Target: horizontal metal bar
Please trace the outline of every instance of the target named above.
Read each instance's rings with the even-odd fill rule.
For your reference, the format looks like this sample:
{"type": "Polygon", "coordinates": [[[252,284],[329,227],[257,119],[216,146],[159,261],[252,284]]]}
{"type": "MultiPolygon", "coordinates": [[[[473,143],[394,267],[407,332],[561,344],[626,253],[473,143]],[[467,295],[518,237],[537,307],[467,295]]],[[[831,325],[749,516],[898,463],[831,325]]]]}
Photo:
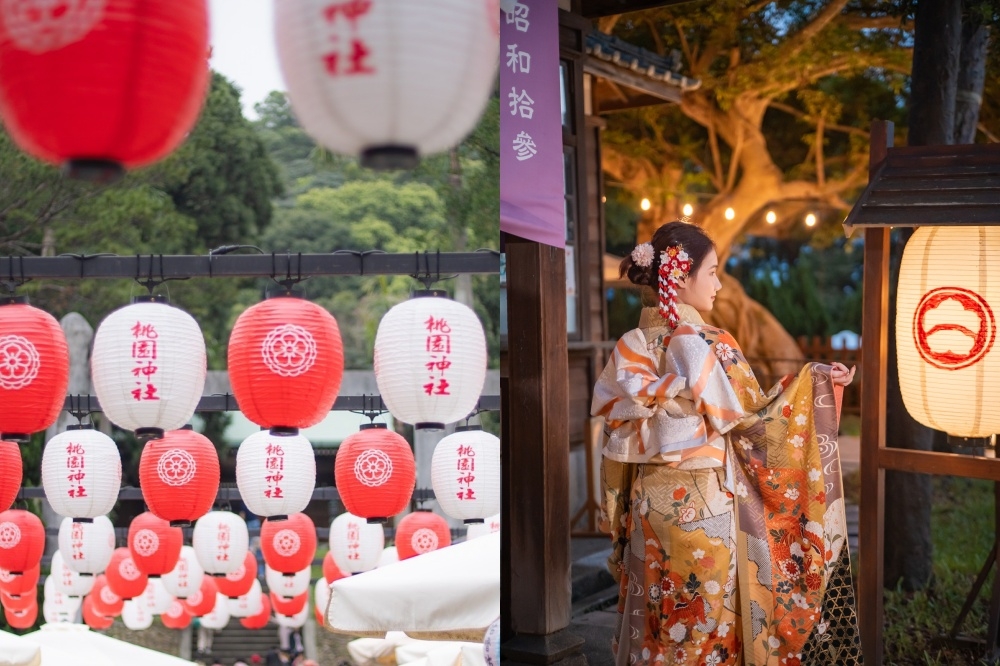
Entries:
{"type": "MultiPolygon", "coordinates": [[[[322,486],[314,488],[311,501],[329,501],[340,500],[340,496],[335,486],[322,486]]],[[[216,502],[226,502],[242,500],[238,487],[227,486],[219,488],[216,498],[216,502]]],[[[140,501],[144,499],[140,487],[126,486],[119,489],[118,501],[140,501]]],[[[17,499],[40,499],[45,498],[44,487],[21,487],[17,495],[17,499]]],[[[413,501],[422,502],[436,499],[433,489],[425,488],[416,488],[411,496],[413,501]]]]}

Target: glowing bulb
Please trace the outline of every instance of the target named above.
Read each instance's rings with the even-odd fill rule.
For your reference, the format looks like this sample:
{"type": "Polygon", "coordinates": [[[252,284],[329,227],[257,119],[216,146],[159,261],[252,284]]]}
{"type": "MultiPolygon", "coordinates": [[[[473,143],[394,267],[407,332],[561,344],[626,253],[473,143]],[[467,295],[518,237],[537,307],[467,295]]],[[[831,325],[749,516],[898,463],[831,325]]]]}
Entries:
{"type": "Polygon", "coordinates": [[[734,219],[735,217],[735,211],[732,207],[728,207],[725,211],[725,218],[730,221],[734,219]]]}
{"type": "Polygon", "coordinates": [[[643,198],[640,203],[640,208],[644,211],[648,211],[651,207],[651,203],[648,198],[643,198]]]}
{"type": "Polygon", "coordinates": [[[816,225],[817,219],[814,213],[808,213],[805,219],[805,225],[811,227],[816,225]]]}
{"type": "Polygon", "coordinates": [[[682,211],[684,216],[691,216],[694,211],[693,207],[689,202],[683,205],[682,211]]]}
{"type": "Polygon", "coordinates": [[[765,218],[768,224],[774,224],[777,219],[776,213],[773,211],[767,211],[765,218]]]}

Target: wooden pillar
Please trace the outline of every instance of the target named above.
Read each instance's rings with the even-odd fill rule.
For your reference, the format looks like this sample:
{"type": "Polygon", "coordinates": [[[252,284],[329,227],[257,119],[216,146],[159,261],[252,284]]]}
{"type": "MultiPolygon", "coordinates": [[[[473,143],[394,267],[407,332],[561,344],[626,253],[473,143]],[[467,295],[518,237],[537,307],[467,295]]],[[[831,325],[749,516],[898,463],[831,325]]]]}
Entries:
{"type": "MultiPolygon", "coordinates": [[[[890,230],[885,227],[865,229],[863,294],[862,349],[861,362],[862,372],[861,447],[861,490],[859,524],[859,547],[860,551],[858,608],[864,659],[867,666],[881,666],[883,659],[883,557],[884,493],[885,471],[880,465],[880,455],[886,444],[886,398],[888,347],[888,327],[890,230]]],[[[871,126],[870,179],[885,158],[893,140],[893,123],[878,120],[871,126]]]]}

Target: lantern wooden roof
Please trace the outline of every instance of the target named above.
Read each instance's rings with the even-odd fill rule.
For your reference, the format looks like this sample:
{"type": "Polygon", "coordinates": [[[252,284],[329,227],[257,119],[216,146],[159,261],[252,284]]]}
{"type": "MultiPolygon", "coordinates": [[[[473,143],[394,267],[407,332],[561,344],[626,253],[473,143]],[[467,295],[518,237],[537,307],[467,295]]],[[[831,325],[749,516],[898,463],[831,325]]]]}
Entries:
{"type": "Polygon", "coordinates": [[[686,2],[691,0],[580,0],[579,14],[590,19],[611,15],[619,14],[686,2]]]}
{"type": "Polygon", "coordinates": [[[856,227],[875,227],[937,225],[1000,225],[1000,144],[958,145],[888,148],[887,156],[877,167],[866,188],[844,222],[845,231],[849,236],[856,227]]]}

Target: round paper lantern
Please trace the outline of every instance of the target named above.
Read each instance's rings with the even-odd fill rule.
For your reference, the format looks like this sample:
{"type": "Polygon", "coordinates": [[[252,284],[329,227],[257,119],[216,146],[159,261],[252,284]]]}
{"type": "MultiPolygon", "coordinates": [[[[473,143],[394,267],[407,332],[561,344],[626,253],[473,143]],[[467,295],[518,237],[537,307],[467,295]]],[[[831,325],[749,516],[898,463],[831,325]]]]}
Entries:
{"type": "Polygon", "coordinates": [[[993,406],[1000,397],[1000,349],[996,348],[997,328],[995,309],[1000,306],[1000,227],[919,227],[907,242],[900,267],[897,295],[896,331],[899,381],[904,406],[917,422],[955,437],[982,439],[1000,431],[1000,413],[993,406]]]}
{"type": "Polygon", "coordinates": [[[125,601],[108,586],[106,575],[102,574],[95,577],[95,583],[88,597],[92,600],[92,603],[96,612],[101,615],[111,617],[115,617],[120,615],[125,601]]]}
{"type": "Polygon", "coordinates": [[[314,586],[314,603],[316,612],[317,622],[322,626],[326,625],[325,617],[331,594],[329,584],[323,579],[318,579],[314,586]]]}
{"type": "Polygon", "coordinates": [[[46,443],[41,460],[42,482],[46,496],[55,511],[61,515],[76,518],[89,519],[104,515],[111,511],[118,499],[122,475],[121,457],[117,446],[110,437],[92,428],[72,428],[55,436],[46,443]]]}
{"type": "Polygon", "coordinates": [[[187,313],[166,303],[159,297],[140,297],[132,304],[115,310],[101,322],[95,334],[91,359],[92,380],[103,411],[110,420],[121,428],[134,431],[139,438],[162,437],[165,431],[180,429],[191,418],[203,392],[207,369],[204,337],[196,321],[187,313]]]}
{"type": "Polygon", "coordinates": [[[207,628],[218,630],[225,628],[230,619],[230,615],[227,600],[227,598],[219,593],[217,593],[212,610],[200,616],[201,625],[207,628]]]}
{"type": "Polygon", "coordinates": [[[337,566],[333,558],[332,551],[328,550],[324,558],[322,567],[323,571],[323,576],[327,583],[331,583],[346,576],[337,566]]]}
{"type": "Polygon", "coordinates": [[[215,579],[209,576],[204,576],[200,588],[183,600],[184,605],[193,616],[202,616],[211,612],[215,606],[216,600],[219,595],[216,584],[215,579]]]}
{"type": "Polygon", "coordinates": [[[227,511],[211,511],[197,521],[193,530],[192,543],[199,561],[206,574],[220,576],[236,571],[245,561],[249,543],[249,535],[246,523],[240,516],[227,511]]]}
{"type": "Polygon", "coordinates": [[[275,5],[276,43],[283,76],[295,114],[307,132],[328,149],[341,154],[360,156],[363,167],[404,168],[415,166],[420,156],[443,151],[459,143],[476,123],[490,95],[497,66],[498,40],[496,4],[455,0],[434,0],[415,4],[401,0],[373,3],[330,4],[314,0],[292,0],[275,5]],[[436,28],[447,24],[446,35],[436,28]]]}
{"type": "Polygon", "coordinates": [[[59,549],[64,555],[64,563],[66,567],[81,574],[93,575],[105,571],[115,547],[115,538],[114,527],[107,515],[94,517],[92,522],[77,522],[68,517],[61,522],[58,535],[59,549]]]}
{"type": "Polygon", "coordinates": [[[55,589],[55,580],[48,576],[43,586],[43,599],[42,610],[44,619],[50,623],[62,622],[71,623],[75,621],[76,615],[82,603],[82,597],[67,595],[55,589]]]}
{"type": "Polygon", "coordinates": [[[107,181],[121,172],[122,167],[139,167],[162,158],[181,143],[197,119],[208,81],[208,20],[206,3],[192,0],[150,6],[137,0],[105,0],[54,5],[44,2],[17,3],[4,11],[4,23],[0,33],[0,114],[11,137],[25,151],[42,160],[68,166],[69,173],[107,181]]]}
{"type": "Polygon", "coordinates": [[[103,615],[95,609],[93,598],[88,594],[83,600],[81,609],[83,619],[87,626],[95,630],[102,630],[110,628],[114,622],[113,617],[103,615]]]}
{"type": "Polygon", "coordinates": [[[317,424],[328,414],[339,392],[343,371],[343,349],[338,325],[332,315],[320,306],[293,295],[281,294],[250,307],[236,321],[230,338],[228,350],[228,369],[232,390],[242,411],[249,420],[277,434],[297,434],[298,430],[317,424]]]}
{"type": "Polygon", "coordinates": [[[217,452],[211,441],[203,435],[188,429],[167,431],[162,437],[146,443],[142,451],[139,469],[140,483],[143,497],[151,513],[167,521],[173,526],[186,526],[207,513],[212,507],[217,495],[220,481],[220,465],[217,452]]]}
{"type": "Polygon", "coordinates": [[[399,561],[398,549],[394,546],[391,546],[384,549],[378,561],[377,568],[380,568],[399,561]]]}
{"type": "Polygon", "coordinates": [[[13,503],[20,489],[23,475],[22,460],[19,445],[14,442],[0,441],[0,511],[9,509],[13,503]]]}
{"type": "Polygon", "coordinates": [[[298,614],[308,603],[309,594],[307,585],[307,591],[293,597],[283,597],[278,595],[273,591],[270,592],[270,601],[275,613],[287,616],[293,616],[298,614]]]}
{"type": "Polygon", "coordinates": [[[173,600],[167,610],[160,615],[162,622],[166,628],[178,630],[183,629],[189,626],[192,616],[183,603],[177,600],[173,600]]]}
{"type": "Polygon", "coordinates": [[[262,597],[263,595],[260,581],[255,579],[249,591],[245,594],[235,598],[227,598],[227,602],[229,606],[229,613],[231,617],[243,618],[255,615],[261,611],[262,597]]]}
{"type": "Polygon", "coordinates": [[[253,514],[266,518],[284,518],[291,514],[303,511],[311,500],[315,485],[316,471],[314,452],[308,439],[300,435],[273,435],[268,431],[259,431],[246,438],[238,448],[236,463],[236,480],[241,499],[253,514]]]}
{"type": "Polygon", "coordinates": [[[157,577],[170,572],[176,565],[180,556],[183,540],[181,528],[171,526],[167,521],[147,511],[135,517],[130,524],[128,535],[128,547],[137,568],[148,576],[157,577]]]}
{"type": "Polygon", "coordinates": [[[274,617],[278,625],[294,629],[303,627],[308,616],[309,612],[309,608],[308,604],[304,604],[302,609],[295,616],[289,616],[278,613],[275,613],[274,617]]]}
{"type": "Polygon", "coordinates": [[[141,630],[148,629],[152,624],[154,616],[143,599],[136,598],[125,601],[121,615],[124,625],[131,630],[141,630]]]}
{"type": "Polygon", "coordinates": [[[418,510],[403,517],[398,524],[395,535],[395,543],[400,560],[404,560],[414,556],[433,551],[451,545],[450,527],[443,517],[426,510],[418,510]]]}
{"type": "MultiPolygon", "coordinates": [[[[0,434],[0,439],[26,442],[30,434],[47,428],[55,422],[63,408],[69,380],[69,352],[65,336],[58,322],[49,314],[28,304],[24,298],[8,297],[0,299],[0,434]]],[[[13,67],[4,54],[6,40],[2,38],[3,28],[0,21],[0,113],[4,103],[2,89],[6,71],[13,67]]],[[[11,131],[10,125],[6,125],[6,130],[11,131]]]]}
{"type": "Polygon", "coordinates": [[[40,558],[39,562],[35,564],[23,573],[14,573],[4,569],[0,569],[0,590],[7,594],[15,597],[34,592],[40,576],[40,558]]]}
{"type": "Polygon", "coordinates": [[[27,629],[33,627],[37,619],[38,607],[37,603],[22,611],[13,611],[8,609],[4,609],[4,615],[7,622],[10,627],[16,629],[27,629]]]}
{"type": "Polygon", "coordinates": [[[245,594],[251,589],[253,581],[257,579],[257,562],[253,552],[247,551],[243,562],[237,569],[222,576],[217,577],[215,581],[218,591],[228,597],[238,597],[245,594]]]}
{"type": "Polygon", "coordinates": [[[469,428],[460,427],[452,434],[439,441],[434,450],[432,461],[432,486],[442,511],[451,517],[470,523],[478,523],[499,512],[501,489],[500,439],[476,426],[469,428]]]}
{"type": "MultiPolygon", "coordinates": [[[[265,580],[270,591],[284,598],[289,598],[297,596],[308,591],[311,577],[311,565],[294,574],[289,575],[278,572],[266,565],[265,570],[265,580]]],[[[295,614],[291,613],[284,612],[284,614],[295,614]]]]}
{"type": "Polygon", "coordinates": [[[113,593],[125,600],[140,596],[145,590],[149,579],[135,564],[129,548],[117,548],[113,553],[105,572],[107,583],[113,593]]]}
{"type": "Polygon", "coordinates": [[[90,592],[94,583],[94,576],[90,575],[84,576],[65,566],[64,559],[61,551],[57,550],[52,556],[50,567],[50,573],[48,579],[54,580],[54,587],[57,591],[70,596],[81,597],[90,592]]]}
{"type": "Polygon", "coordinates": [[[267,595],[261,595],[261,610],[256,614],[248,617],[240,618],[240,624],[247,629],[262,629],[266,627],[270,621],[272,609],[270,601],[267,595]]]}
{"type": "Polygon", "coordinates": [[[383,402],[396,419],[413,425],[418,429],[442,429],[444,425],[465,418],[475,409],[485,382],[487,362],[485,335],[480,321],[470,308],[450,299],[441,291],[415,292],[414,298],[396,305],[386,313],[379,324],[374,347],[374,371],[383,402]]]}
{"type": "Polygon", "coordinates": [[[167,593],[178,598],[187,598],[201,587],[204,571],[199,562],[194,548],[190,546],[183,546],[177,563],[171,571],[161,577],[161,581],[167,593]]]}
{"type": "Polygon", "coordinates": [[[174,599],[164,587],[160,578],[149,578],[146,589],[142,595],[136,599],[145,603],[148,610],[154,615],[158,615],[169,609],[171,603],[174,599]]]}
{"type": "Polygon", "coordinates": [[[317,544],[316,529],[312,519],[302,513],[289,514],[288,520],[265,520],[261,529],[261,546],[265,563],[278,572],[293,574],[309,566],[314,558],[317,544]]]}
{"type": "Polygon", "coordinates": [[[332,521],[329,532],[329,548],[338,569],[346,574],[353,574],[370,570],[376,567],[384,547],[384,530],[381,524],[369,524],[366,519],[347,513],[342,513],[332,521]]]}
{"type": "Polygon", "coordinates": [[[469,524],[467,528],[466,540],[468,540],[476,538],[500,531],[500,514],[498,513],[489,517],[482,523],[477,523],[469,524]]]}
{"type": "Polygon", "coordinates": [[[487,666],[500,666],[500,618],[497,618],[488,628],[484,636],[484,642],[483,646],[484,654],[484,658],[487,666]]]}
{"type": "Polygon", "coordinates": [[[31,512],[15,509],[8,509],[0,514],[0,567],[13,574],[21,574],[39,563],[45,547],[45,532],[41,520],[31,512]]]}
{"type": "Polygon", "coordinates": [[[412,496],[416,479],[416,468],[414,455],[406,439],[393,431],[388,430],[385,424],[368,424],[362,426],[360,431],[347,437],[338,448],[335,465],[335,484],[347,511],[355,515],[366,518],[371,522],[385,522],[387,518],[405,510],[412,496]]]}
{"type": "Polygon", "coordinates": [[[0,604],[6,609],[17,611],[22,611],[32,606],[37,604],[37,589],[34,589],[29,592],[15,597],[10,595],[5,592],[0,591],[0,604]]]}

